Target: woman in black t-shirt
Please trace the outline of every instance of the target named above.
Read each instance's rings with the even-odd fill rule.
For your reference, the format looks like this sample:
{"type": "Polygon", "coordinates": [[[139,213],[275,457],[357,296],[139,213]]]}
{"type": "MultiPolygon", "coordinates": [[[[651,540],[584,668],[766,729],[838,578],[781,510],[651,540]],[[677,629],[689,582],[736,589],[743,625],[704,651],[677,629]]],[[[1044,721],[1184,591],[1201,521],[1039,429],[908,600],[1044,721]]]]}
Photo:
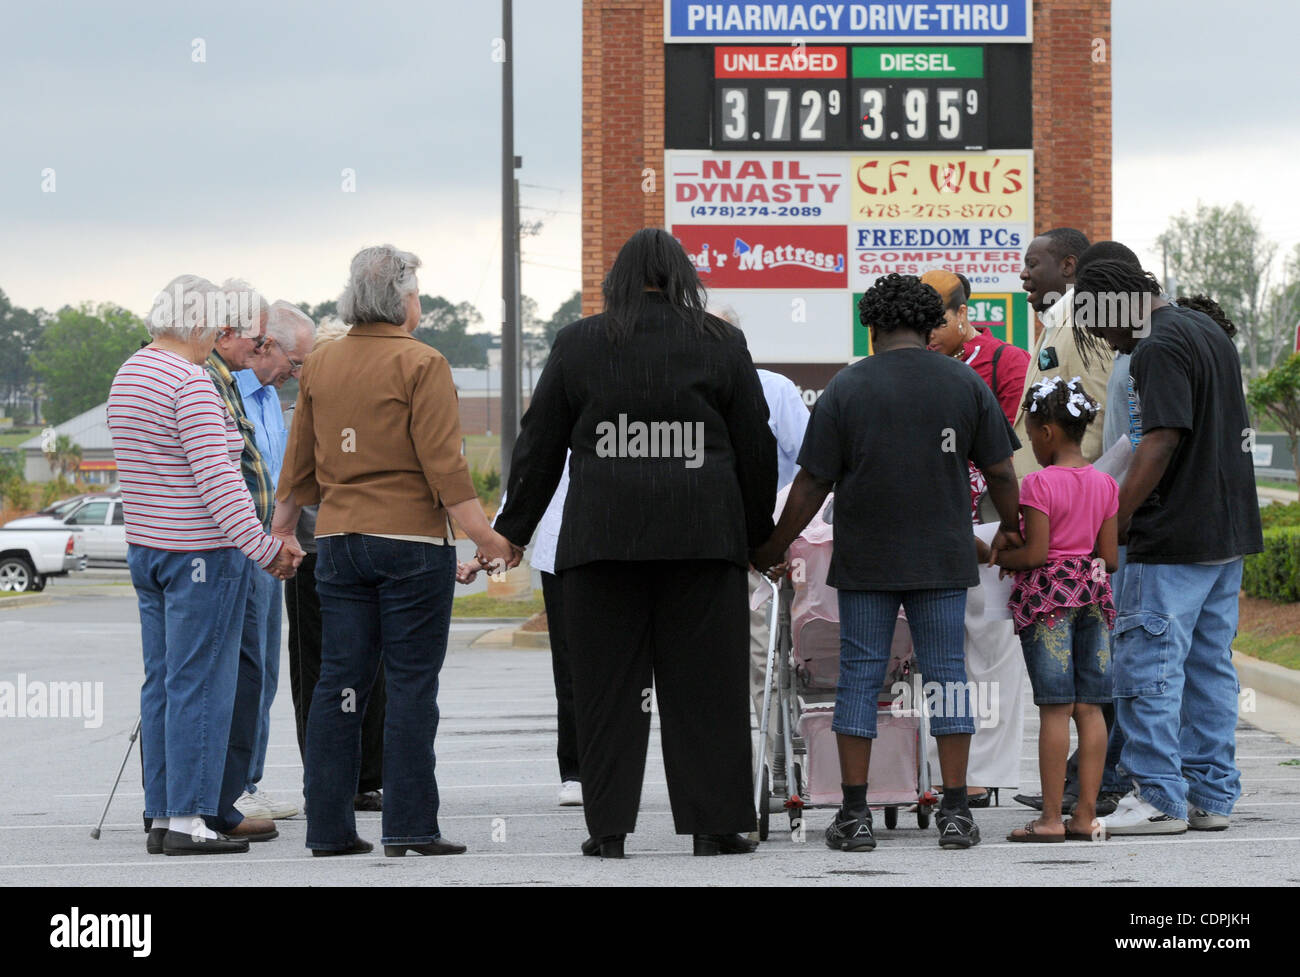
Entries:
{"type": "Polygon", "coordinates": [[[906,609],[919,665],[927,682],[941,682],[956,708],[936,711],[930,726],[938,740],[945,794],[937,819],[943,848],[968,848],[980,839],[966,799],[966,765],[972,724],[964,668],[963,615],[967,589],[978,581],[971,515],[968,459],[983,472],[1002,521],[1000,545],[1019,546],[1017,486],[1011,461],[1013,438],[997,400],[984,382],[965,364],[927,351],[928,334],[943,321],[943,302],[935,291],[913,276],[888,275],[878,280],[859,302],[860,321],[871,330],[873,355],[843,370],[833,378],[812,411],[799,459],[800,468],[773,536],[754,553],[756,567],[775,565],[833,488],[836,494],[836,545],[827,582],[838,590],[841,625],[840,675],[834,719],[844,784],[843,805],[825,834],[828,847],[852,852],[875,847],[867,795],[867,777],[876,726],[876,700],[886,669],[899,604],[906,609]]]}

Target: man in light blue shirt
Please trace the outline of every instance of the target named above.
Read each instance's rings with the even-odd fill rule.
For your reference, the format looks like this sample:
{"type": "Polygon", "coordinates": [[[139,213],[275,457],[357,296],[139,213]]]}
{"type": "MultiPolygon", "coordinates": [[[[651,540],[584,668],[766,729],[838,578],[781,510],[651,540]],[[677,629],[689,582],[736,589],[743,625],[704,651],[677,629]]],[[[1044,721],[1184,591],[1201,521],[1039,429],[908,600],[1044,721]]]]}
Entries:
{"type": "Polygon", "coordinates": [[[769,427],[776,439],[778,455],[778,492],[792,482],[798,470],[797,459],[810,414],[797,386],[785,376],[763,369],[757,369],[769,412],[769,427]]]}
{"type": "MultiPolygon", "coordinates": [[[[297,377],[313,342],[315,329],[312,320],[292,304],[281,300],[272,304],[263,341],[256,350],[252,367],[232,374],[248,418],[254,427],[254,440],[274,488],[278,481],[286,448],[287,433],[277,391],[291,377],[297,377]]],[[[281,653],[282,583],[268,574],[259,574],[251,588],[246,609],[245,634],[255,633],[259,636],[262,681],[257,730],[245,791],[235,805],[246,817],[278,818],[292,816],[297,808],[270,798],[256,789],[263,774],[269,734],[269,713],[277,690],[281,653]]]]}

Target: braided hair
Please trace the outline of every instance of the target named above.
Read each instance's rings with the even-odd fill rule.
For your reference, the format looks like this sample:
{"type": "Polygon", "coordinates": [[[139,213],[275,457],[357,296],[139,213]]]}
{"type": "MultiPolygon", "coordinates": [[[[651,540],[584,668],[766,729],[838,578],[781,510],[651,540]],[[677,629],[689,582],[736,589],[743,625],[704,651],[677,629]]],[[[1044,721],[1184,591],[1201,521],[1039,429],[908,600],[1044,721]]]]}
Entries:
{"type": "Polygon", "coordinates": [[[1205,294],[1197,294],[1189,297],[1184,296],[1177,298],[1177,305],[1202,313],[1211,319],[1223,329],[1229,338],[1235,337],[1237,328],[1217,302],[1205,294]]]}
{"type": "Polygon", "coordinates": [[[927,340],[931,331],[943,325],[945,310],[944,303],[937,291],[915,276],[892,273],[878,279],[863,295],[858,304],[860,321],[863,326],[881,333],[890,333],[905,330],[917,333],[923,341],[927,340]]]}
{"type": "Polygon", "coordinates": [[[1060,375],[1039,380],[1027,393],[1023,406],[1026,414],[1040,424],[1054,423],[1075,443],[1081,443],[1088,426],[1098,415],[1101,408],[1097,401],[1086,392],[1079,377],[1074,377],[1067,382],[1060,375]]]}
{"type": "Polygon", "coordinates": [[[1111,350],[1103,337],[1102,329],[1127,330],[1132,323],[1102,321],[1100,309],[1131,308],[1127,303],[1139,301],[1144,295],[1159,297],[1162,291],[1159,281],[1141,267],[1123,260],[1103,259],[1088,263],[1079,272],[1075,282],[1074,305],[1072,320],[1074,336],[1085,370],[1095,362],[1110,362],[1111,350]]]}

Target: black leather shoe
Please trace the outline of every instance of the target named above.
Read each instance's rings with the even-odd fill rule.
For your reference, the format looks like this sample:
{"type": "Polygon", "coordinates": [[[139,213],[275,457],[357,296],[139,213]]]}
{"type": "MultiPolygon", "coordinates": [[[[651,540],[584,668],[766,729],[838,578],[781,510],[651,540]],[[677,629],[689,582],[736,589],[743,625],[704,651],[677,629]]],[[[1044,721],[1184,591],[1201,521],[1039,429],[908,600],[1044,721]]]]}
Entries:
{"type": "Polygon", "coordinates": [[[312,855],[320,857],[349,855],[370,853],[374,847],[371,843],[356,837],[348,848],[334,850],[312,849],[312,855]]]}
{"type": "Polygon", "coordinates": [[[694,836],[694,856],[708,856],[726,854],[747,854],[752,853],[758,848],[758,843],[736,833],[726,834],[698,834],[694,836]]]}
{"type": "Polygon", "coordinates": [[[598,838],[591,836],[581,845],[582,855],[593,856],[598,855],[602,858],[625,858],[624,848],[626,835],[612,835],[598,838]]]}
{"type": "Polygon", "coordinates": [[[1000,807],[999,788],[989,788],[978,794],[972,794],[968,793],[968,807],[973,808],[981,809],[990,807],[991,801],[1000,807]]]}
{"type": "Polygon", "coordinates": [[[158,855],[164,853],[164,838],[168,830],[167,828],[149,828],[146,843],[147,853],[151,855],[158,855]]]}
{"type": "Polygon", "coordinates": [[[355,811],[377,812],[382,811],[382,793],[377,790],[357,793],[354,797],[353,806],[355,811]]]}
{"type": "Polygon", "coordinates": [[[219,835],[215,838],[201,838],[197,840],[191,835],[168,829],[163,837],[163,854],[171,856],[206,855],[244,853],[248,852],[248,841],[232,839],[225,835],[219,835]]]}
{"type": "Polygon", "coordinates": [[[467,850],[465,845],[449,842],[443,839],[439,839],[432,842],[419,844],[410,844],[384,845],[384,855],[391,857],[404,857],[408,852],[420,855],[432,856],[461,854],[467,850]]]}

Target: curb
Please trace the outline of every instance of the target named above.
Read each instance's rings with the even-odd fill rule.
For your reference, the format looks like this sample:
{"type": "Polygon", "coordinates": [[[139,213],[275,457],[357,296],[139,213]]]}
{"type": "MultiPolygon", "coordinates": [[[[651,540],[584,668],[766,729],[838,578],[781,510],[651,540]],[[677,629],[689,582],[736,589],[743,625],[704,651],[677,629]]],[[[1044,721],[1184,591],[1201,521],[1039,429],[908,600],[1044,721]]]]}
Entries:
{"type": "Polygon", "coordinates": [[[484,649],[549,650],[550,645],[548,632],[529,632],[520,630],[521,621],[518,623],[496,628],[478,636],[469,644],[469,648],[484,649]]]}
{"type": "Polygon", "coordinates": [[[1248,656],[1234,650],[1232,654],[1232,661],[1236,669],[1242,686],[1253,688],[1259,692],[1295,705],[1300,706],[1300,672],[1248,656]]]}
{"type": "Polygon", "coordinates": [[[22,606],[28,607],[48,605],[54,603],[53,598],[44,594],[23,594],[18,596],[0,599],[0,609],[22,606]]]}

